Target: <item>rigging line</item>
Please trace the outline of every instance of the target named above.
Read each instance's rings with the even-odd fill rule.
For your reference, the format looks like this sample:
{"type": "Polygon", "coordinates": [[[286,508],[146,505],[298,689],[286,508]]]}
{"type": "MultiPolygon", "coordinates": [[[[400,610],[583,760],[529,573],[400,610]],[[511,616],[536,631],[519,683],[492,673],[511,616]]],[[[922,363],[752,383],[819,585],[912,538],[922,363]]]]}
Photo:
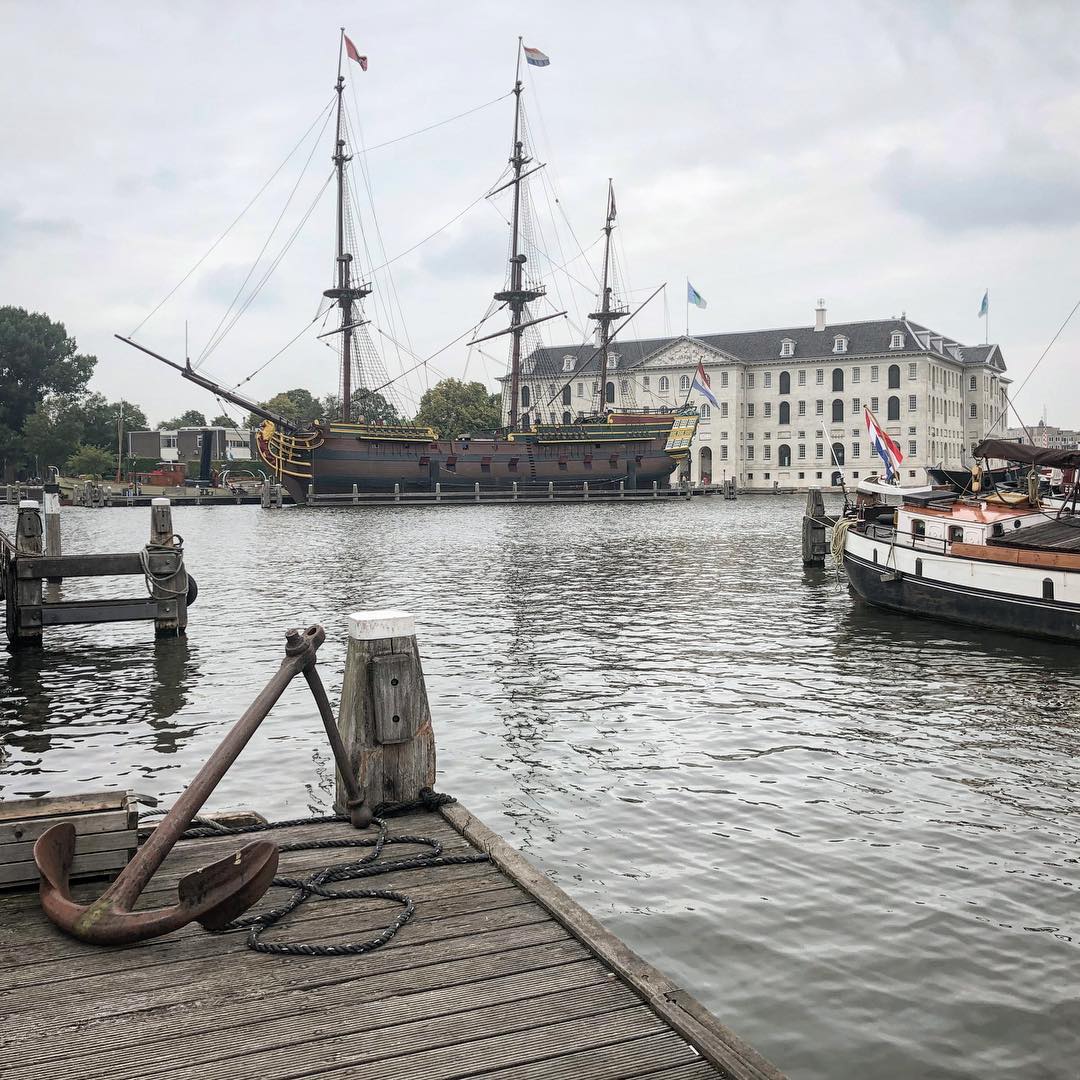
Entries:
{"type": "MultiPolygon", "coordinates": [[[[547,176],[542,181],[545,199],[552,224],[553,231],[564,270],[567,263],[560,233],[552,206],[551,200],[553,195],[553,190],[549,186],[547,176]]],[[[570,293],[576,318],[578,322],[582,320],[575,289],[570,288],[570,293]]],[[[569,280],[580,284],[574,276],[565,270],[566,276],[569,280]]],[[[541,252],[550,263],[550,257],[545,252],[541,252]]]]}
{"type": "Polygon", "coordinates": [[[181,287],[227,236],[256,202],[312,131],[325,111],[329,114],[333,104],[333,99],[331,99],[278,166],[240,213],[212,244],[203,255],[188,271],[183,277],[131,332],[128,337],[133,337],[181,287]]]}
{"type": "Polygon", "coordinates": [[[335,302],[330,302],[325,309],[318,311],[313,319],[308,323],[287,343],[267,360],[230,389],[236,390],[248,382],[295,343],[305,333],[309,330],[312,325],[335,308],[335,302]]]}
{"type": "Polygon", "coordinates": [[[331,116],[328,112],[317,137],[313,142],[312,147],[296,181],[289,193],[284,205],[258,254],[225,311],[209,337],[194,367],[198,369],[204,361],[216,335],[232,311],[263,257],[284,217],[306,173],[331,116]]]}
{"type": "Polygon", "coordinates": [[[325,182],[316,194],[311,204],[278,254],[270,264],[252,292],[237,311],[232,319],[206,351],[204,359],[210,356],[219,346],[261,291],[293,244],[317,206],[334,175],[332,170],[325,182]]]}
{"type": "Polygon", "coordinates": [[[514,91],[511,90],[490,101],[443,120],[409,133],[366,148],[360,151],[361,155],[365,156],[375,151],[427,132],[492,106],[511,96],[514,91]]]}

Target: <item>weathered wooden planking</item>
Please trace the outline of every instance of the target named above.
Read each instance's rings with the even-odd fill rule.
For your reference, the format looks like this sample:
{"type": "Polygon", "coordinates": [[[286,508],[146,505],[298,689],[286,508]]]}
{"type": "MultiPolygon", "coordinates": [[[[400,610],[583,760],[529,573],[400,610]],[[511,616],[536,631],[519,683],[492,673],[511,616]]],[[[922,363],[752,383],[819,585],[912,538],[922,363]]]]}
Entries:
{"type": "MultiPolygon", "coordinates": [[[[0,823],[0,846],[10,845],[23,841],[33,841],[54,825],[71,819],[67,816],[59,815],[0,823]]],[[[98,833],[119,832],[129,831],[131,812],[126,810],[88,812],[80,815],[78,832],[80,837],[98,833]]]]}
{"type": "MultiPolygon", "coordinates": [[[[75,850],[76,855],[94,852],[119,851],[123,852],[127,862],[127,853],[137,847],[137,834],[135,830],[121,831],[116,830],[108,831],[98,830],[88,834],[80,828],[76,836],[75,850]]],[[[0,866],[22,862],[33,862],[33,851],[35,840],[30,839],[25,841],[0,844],[0,866]]]]}
{"type": "Polygon", "coordinates": [[[476,819],[460,803],[442,807],[443,816],[475,846],[489,855],[500,869],[532,895],[565,928],[612,968],[667,1023],[691,1042],[710,1062],[735,1076],[749,1080],[782,1080],[782,1074],[718,1020],[692,996],[631,950],[505,841],[476,819]]]}
{"type": "Polygon", "coordinates": [[[69,795],[0,800],[0,822],[19,820],[48,816],[52,817],[101,810],[129,809],[131,798],[129,793],[123,790],[81,793],[69,795]]]}
{"type": "MultiPolygon", "coordinates": [[[[31,560],[23,560],[16,564],[16,578],[27,579],[63,576],[80,577],[143,575],[144,569],[141,553],[107,553],[55,556],[44,556],[31,560]]],[[[166,573],[174,570],[181,557],[177,552],[154,552],[149,555],[149,567],[156,573],[166,573]]]]}
{"type": "Polygon", "coordinates": [[[44,602],[37,606],[25,605],[20,608],[20,615],[24,625],[37,625],[44,626],[126,621],[148,620],[156,618],[160,610],[175,618],[177,603],[175,599],[159,601],[148,597],[142,597],[121,599],[99,599],[76,601],[44,602]]]}
{"type": "MultiPolygon", "coordinates": [[[[128,862],[128,851],[126,849],[94,852],[75,856],[71,868],[71,877],[99,876],[122,869],[128,862]]],[[[0,865],[0,888],[18,887],[37,884],[39,878],[36,862],[30,861],[11,863],[0,865]]]]}

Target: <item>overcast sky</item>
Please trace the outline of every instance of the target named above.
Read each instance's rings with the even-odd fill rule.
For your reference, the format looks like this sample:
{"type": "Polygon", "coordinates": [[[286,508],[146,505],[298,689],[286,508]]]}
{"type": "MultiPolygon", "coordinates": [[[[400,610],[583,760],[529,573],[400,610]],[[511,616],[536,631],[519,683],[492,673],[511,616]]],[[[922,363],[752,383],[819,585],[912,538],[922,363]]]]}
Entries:
{"type": "MultiPolygon", "coordinates": [[[[137,401],[155,421],[192,406],[215,414],[212,398],[110,337],[133,330],[241,211],[332,99],[340,24],[369,57],[370,69],[347,68],[367,147],[375,146],[496,99],[511,89],[517,34],[551,56],[551,66],[526,73],[527,106],[547,181],[535,188],[544,245],[557,260],[578,252],[562,214],[591,256],[597,255],[607,176],[615,177],[624,270],[637,298],[666,280],[669,290],[638,317],[640,335],[682,330],[687,274],[709,305],[691,314],[692,333],[811,324],[816,297],[825,297],[831,322],[887,317],[901,313],[964,343],[983,341],[979,299],[990,288],[990,329],[1018,386],[1079,298],[1080,224],[1080,3],[747,2],[489,3],[36,3],[3,1],[0,64],[4,166],[0,173],[0,302],[47,312],[100,359],[93,388],[137,401]]],[[[377,326],[427,357],[480,319],[505,273],[506,231],[498,209],[483,201],[443,229],[500,175],[509,150],[512,103],[506,98],[472,115],[366,154],[378,225],[362,207],[370,257],[377,264],[439,234],[377,275],[381,302],[369,312],[377,326]]],[[[262,247],[298,176],[302,179],[260,266],[275,257],[331,172],[329,129],[316,146],[317,126],[233,232],[138,333],[139,341],[180,359],[188,319],[192,356],[200,354],[262,247]]],[[[233,384],[260,365],[311,321],[331,270],[333,205],[329,189],[257,298],[206,363],[206,372],[233,384]]],[[[1016,401],[1025,420],[1080,426],[1079,313],[1016,401]]],[[[325,394],[336,386],[335,358],[311,332],[272,363],[246,388],[259,399],[297,384],[325,394]]],[[[484,346],[491,360],[457,346],[436,358],[428,378],[449,374],[493,380],[505,367],[505,339],[484,346]]],[[[593,299],[560,274],[551,291],[576,317],[593,299]]],[[[549,344],[574,338],[573,328],[556,319],[549,344]]],[[[584,287],[594,279],[581,259],[568,268],[584,287]]],[[[385,362],[393,374],[408,357],[389,345],[385,362]]]]}

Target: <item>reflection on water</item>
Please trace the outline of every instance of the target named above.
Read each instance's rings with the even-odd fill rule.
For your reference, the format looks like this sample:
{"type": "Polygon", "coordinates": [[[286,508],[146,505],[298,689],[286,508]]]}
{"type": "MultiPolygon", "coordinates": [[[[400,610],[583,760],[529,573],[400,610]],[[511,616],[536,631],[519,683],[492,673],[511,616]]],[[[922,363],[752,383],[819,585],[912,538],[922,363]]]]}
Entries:
{"type": "MultiPolygon", "coordinates": [[[[726,1022],[799,1078],[1074,1076],[1080,1045],[1076,757],[1080,747],[1075,649],[879,613],[854,601],[832,570],[804,570],[797,550],[801,500],[766,497],[651,505],[264,512],[255,507],[180,508],[175,515],[201,588],[187,641],[154,642],[147,624],[49,631],[44,653],[0,656],[1,795],[119,785],[172,799],[275,669],[287,627],[322,620],[329,630],[320,661],[332,696],[339,686],[346,611],[400,605],[416,613],[440,750],[440,783],[525,849],[618,934],[702,998],[726,1022]]],[[[291,816],[329,806],[333,773],[313,702],[302,684],[289,690],[220,787],[214,801],[291,816]]],[[[64,511],[68,550],[130,550],[145,538],[143,511],[64,511]]]]}

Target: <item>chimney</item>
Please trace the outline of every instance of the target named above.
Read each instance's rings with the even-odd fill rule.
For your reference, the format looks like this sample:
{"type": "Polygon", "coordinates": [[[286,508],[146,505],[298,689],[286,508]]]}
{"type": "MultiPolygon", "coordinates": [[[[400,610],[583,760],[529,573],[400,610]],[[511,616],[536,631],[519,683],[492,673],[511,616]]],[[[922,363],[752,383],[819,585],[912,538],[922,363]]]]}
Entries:
{"type": "Polygon", "coordinates": [[[815,311],[815,332],[824,332],[826,328],[826,311],[824,299],[819,298],[817,304],[815,311]]]}

